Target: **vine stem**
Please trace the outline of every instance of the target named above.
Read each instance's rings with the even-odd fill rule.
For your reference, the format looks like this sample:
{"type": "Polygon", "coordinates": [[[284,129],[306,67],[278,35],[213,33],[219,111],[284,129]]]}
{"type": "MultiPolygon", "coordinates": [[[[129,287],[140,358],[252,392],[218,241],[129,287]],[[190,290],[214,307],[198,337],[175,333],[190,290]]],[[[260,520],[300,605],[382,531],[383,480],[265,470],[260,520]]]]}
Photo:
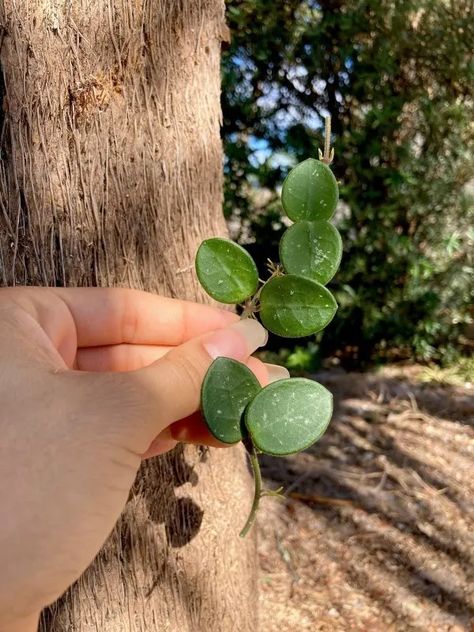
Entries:
{"type": "Polygon", "coordinates": [[[321,150],[318,150],[319,155],[319,159],[325,164],[330,165],[333,160],[334,156],[334,148],[331,149],[331,116],[327,116],[325,119],[325,131],[324,148],[324,152],[321,152],[321,150]]]}
{"type": "Polygon", "coordinates": [[[247,309],[244,308],[244,310],[241,316],[241,319],[251,317],[256,310],[260,295],[265,285],[272,279],[276,276],[279,276],[281,273],[278,268],[272,272],[270,277],[266,281],[259,279],[262,284],[261,286],[248,302],[246,303],[247,309]]]}
{"type": "Polygon", "coordinates": [[[239,535],[242,539],[247,535],[255,520],[259,506],[260,499],[262,495],[262,481],[261,472],[255,447],[249,438],[243,441],[248,453],[254,477],[254,483],[255,485],[253,502],[250,513],[244,526],[239,535]]]}

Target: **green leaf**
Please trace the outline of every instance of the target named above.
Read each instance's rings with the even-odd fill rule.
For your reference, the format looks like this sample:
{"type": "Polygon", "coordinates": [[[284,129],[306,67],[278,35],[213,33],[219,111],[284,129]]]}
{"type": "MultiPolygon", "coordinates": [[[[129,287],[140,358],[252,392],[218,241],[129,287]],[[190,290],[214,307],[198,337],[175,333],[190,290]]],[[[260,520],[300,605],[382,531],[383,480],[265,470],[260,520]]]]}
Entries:
{"type": "Polygon", "coordinates": [[[241,421],[244,410],[251,399],[261,390],[261,386],[253,373],[244,365],[232,359],[221,357],[215,360],[207,371],[201,390],[201,410],[205,421],[212,435],[222,442],[231,444],[240,441],[242,437],[241,421]]]}
{"type": "Polygon", "coordinates": [[[331,280],[339,267],[342,255],[342,242],[340,234],[334,226],[326,221],[311,222],[303,221],[292,225],[284,234],[280,242],[280,258],[285,270],[289,273],[303,276],[314,280],[324,285],[331,280]]]}
{"type": "Polygon", "coordinates": [[[283,184],[281,199],[283,207],[289,218],[296,222],[306,220],[312,221],[319,220],[327,220],[331,218],[335,210],[338,201],[339,195],[337,182],[330,168],[322,162],[313,158],[309,158],[296,166],[290,171],[283,184]]]}
{"type": "Polygon", "coordinates": [[[280,336],[294,338],[308,336],[321,330],[331,321],[337,310],[337,304],[331,293],[323,286],[315,281],[294,275],[286,275],[272,278],[263,288],[260,297],[260,318],[264,326],[270,331],[280,336]]]}
{"type": "Polygon", "coordinates": [[[332,415],[332,394],[320,384],[311,380],[303,378],[291,378],[277,381],[269,385],[260,391],[249,404],[245,412],[244,421],[253,443],[258,450],[271,455],[283,455],[295,453],[305,449],[318,440],[326,430],[332,415]]]}
{"type": "Polygon", "coordinates": [[[196,272],[202,286],[211,297],[220,302],[232,304],[241,303],[254,294],[258,285],[258,272],[254,260],[241,246],[231,241],[220,238],[211,238],[202,242],[196,256],[196,272]]]}

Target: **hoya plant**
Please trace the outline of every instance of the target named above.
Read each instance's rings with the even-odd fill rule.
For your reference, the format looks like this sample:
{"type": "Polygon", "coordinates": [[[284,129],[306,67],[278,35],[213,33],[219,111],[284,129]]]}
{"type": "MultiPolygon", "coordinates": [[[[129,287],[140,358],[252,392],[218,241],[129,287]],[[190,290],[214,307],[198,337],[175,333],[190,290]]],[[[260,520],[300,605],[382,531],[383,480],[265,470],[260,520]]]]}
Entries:
{"type": "MultiPolygon", "coordinates": [[[[330,148],[330,123],[327,119],[325,148],[319,159],[309,158],[292,169],[283,183],[281,201],[284,211],[293,223],[283,235],[279,246],[280,263],[268,262],[269,277],[262,281],[253,258],[238,244],[222,238],[207,239],[200,245],[196,257],[196,270],[200,283],[210,296],[221,303],[243,305],[242,318],[259,318],[265,328],[281,337],[296,338],[315,334],[327,326],[336,313],[337,305],[331,293],[325,286],[332,278],[340,265],[342,250],[341,236],[331,222],[339,197],[337,182],[329,166],[334,155],[330,148]]],[[[279,456],[297,453],[309,447],[323,435],[332,417],[332,395],[324,386],[310,379],[300,378],[281,379],[263,388],[247,366],[232,359],[220,357],[213,362],[204,379],[201,394],[201,411],[210,432],[221,442],[231,444],[242,441],[248,452],[255,479],[255,491],[253,503],[248,519],[240,534],[244,538],[254,522],[260,499],[263,495],[278,495],[280,491],[263,491],[258,458],[259,453],[279,456]]]]}

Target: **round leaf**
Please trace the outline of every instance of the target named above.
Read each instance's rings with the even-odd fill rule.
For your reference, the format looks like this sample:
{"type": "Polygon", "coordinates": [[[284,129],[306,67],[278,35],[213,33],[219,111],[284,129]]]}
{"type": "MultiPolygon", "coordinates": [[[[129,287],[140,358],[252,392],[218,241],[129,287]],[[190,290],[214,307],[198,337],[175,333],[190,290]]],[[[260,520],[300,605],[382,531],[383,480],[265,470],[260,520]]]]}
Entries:
{"type": "Polygon", "coordinates": [[[263,288],[260,297],[260,318],[264,326],[270,331],[280,336],[294,338],[308,336],[321,330],[331,321],[337,311],[337,304],[331,293],[322,285],[309,279],[291,274],[272,278],[263,288]]]}
{"type": "Polygon", "coordinates": [[[258,272],[254,260],[241,246],[231,241],[220,238],[211,238],[202,242],[196,256],[196,267],[197,275],[201,284],[209,295],[219,302],[232,304],[241,303],[254,294],[258,285],[258,272]]]}
{"type": "Polygon", "coordinates": [[[326,221],[311,222],[303,221],[293,225],[285,232],[280,242],[280,258],[285,270],[289,273],[303,276],[314,280],[324,285],[331,280],[339,267],[342,255],[342,242],[340,234],[334,226],[326,221]]]}
{"type": "Polygon", "coordinates": [[[251,438],[256,448],[265,453],[278,456],[295,453],[305,449],[318,440],[326,430],[332,415],[332,394],[320,384],[311,380],[303,378],[291,378],[277,381],[267,386],[258,393],[248,406],[245,413],[244,421],[251,438]]]}
{"type": "Polygon", "coordinates": [[[222,357],[216,359],[206,373],[201,392],[201,410],[206,423],[213,436],[225,443],[236,443],[242,439],[242,432],[241,425],[243,412],[248,403],[261,389],[259,382],[253,373],[244,365],[232,359],[222,357]]]}
{"type": "Polygon", "coordinates": [[[299,164],[290,171],[283,184],[281,199],[283,207],[289,218],[296,222],[307,220],[311,221],[320,220],[327,220],[331,218],[335,210],[338,201],[339,195],[337,182],[330,168],[324,162],[311,158],[299,164]]]}

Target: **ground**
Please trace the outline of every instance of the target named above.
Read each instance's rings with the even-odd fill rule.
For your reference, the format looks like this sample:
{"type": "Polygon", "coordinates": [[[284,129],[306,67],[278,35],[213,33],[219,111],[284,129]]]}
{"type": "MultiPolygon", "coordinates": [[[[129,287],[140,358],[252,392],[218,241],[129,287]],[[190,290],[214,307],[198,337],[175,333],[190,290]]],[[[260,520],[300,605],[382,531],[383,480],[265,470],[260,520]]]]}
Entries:
{"type": "Polygon", "coordinates": [[[403,368],[369,374],[327,373],[316,376],[336,395],[335,417],[325,437],[311,449],[292,457],[262,459],[266,486],[273,489],[285,485],[287,500],[264,499],[259,518],[260,594],[260,632],[306,631],[357,632],[415,631],[426,632],[474,632],[474,389],[468,384],[455,386],[420,382],[418,368],[403,368]]]}

